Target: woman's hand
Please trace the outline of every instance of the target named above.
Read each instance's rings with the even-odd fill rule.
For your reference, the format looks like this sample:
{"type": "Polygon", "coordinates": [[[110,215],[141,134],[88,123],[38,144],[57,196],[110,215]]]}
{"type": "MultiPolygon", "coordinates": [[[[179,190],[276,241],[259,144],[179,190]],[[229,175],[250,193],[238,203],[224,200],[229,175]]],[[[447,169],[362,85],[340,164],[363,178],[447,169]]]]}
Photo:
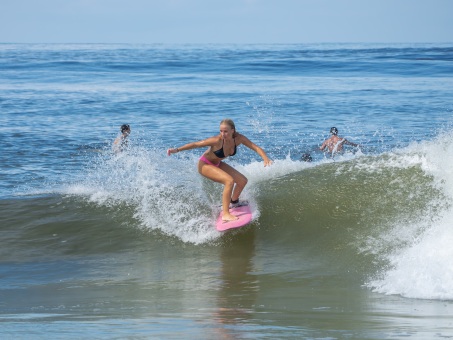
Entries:
{"type": "Polygon", "coordinates": [[[267,167],[265,166],[270,166],[273,162],[273,161],[267,158],[267,159],[264,160],[264,166],[267,167]]]}
{"type": "Polygon", "coordinates": [[[172,148],[167,150],[167,155],[169,156],[174,153],[178,153],[179,151],[179,149],[177,148],[172,148]]]}

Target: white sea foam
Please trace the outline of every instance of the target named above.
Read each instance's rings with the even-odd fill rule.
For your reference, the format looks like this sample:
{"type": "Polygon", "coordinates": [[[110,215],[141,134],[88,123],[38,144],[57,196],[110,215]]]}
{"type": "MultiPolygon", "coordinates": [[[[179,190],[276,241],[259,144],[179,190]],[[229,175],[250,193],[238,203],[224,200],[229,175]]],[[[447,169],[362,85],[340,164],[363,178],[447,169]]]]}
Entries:
{"type": "Polygon", "coordinates": [[[453,235],[452,226],[453,214],[450,210],[440,220],[433,223],[428,230],[414,240],[406,247],[388,255],[388,260],[391,266],[391,268],[384,272],[382,278],[372,281],[368,284],[374,291],[387,294],[396,294],[413,298],[436,299],[444,299],[449,300],[453,299],[453,260],[452,262],[453,251],[451,246],[453,243],[453,235]]]}
{"type": "Polygon", "coordinates": [[[118,156],[101,155],[96,161],[92,161],[82,179],[70,185],[65,189],[65,193],[80,196],[85,196],[89,202],[100,205],[119,208],[124,205],[132,207],[135,213],[133,217],[138,221],[138,226],[145,230],[158,230],[168,235],[177,237],[185,242],[200,243],[206,242],[219,236],[212,225],[213,221],[214,206],[209,197],[200,190],[202,186],[202,180],[196,171],[194,160],[170,157],[160,150],[148,150],[144,148],[136,147],[118,156]]]}
{"type": "Polygon", "coordinates": [[[453,210],[451,204],[453,200],[453,172],[451,166],[453,162],[453,145],[451,141],[451,133],[445,133],[438,136],[435,140],[412,144],[406,148],[395,152],[387,166],[396,167],[420,167],[426,175],[432,177],[432,185],[443,194],[442,197],[434,197],[433,207],[437,205],[441,209],[429,209],[414,223],[395,223],[392,229],[373,241],[374,251],[378,253],[387,248],[393,250],[382,253],[389,265],[389,266],[366,285],[375,291],[386,294],[396,294],[406,297],[428,299],[453,299],[453,239],[453,210]]]}

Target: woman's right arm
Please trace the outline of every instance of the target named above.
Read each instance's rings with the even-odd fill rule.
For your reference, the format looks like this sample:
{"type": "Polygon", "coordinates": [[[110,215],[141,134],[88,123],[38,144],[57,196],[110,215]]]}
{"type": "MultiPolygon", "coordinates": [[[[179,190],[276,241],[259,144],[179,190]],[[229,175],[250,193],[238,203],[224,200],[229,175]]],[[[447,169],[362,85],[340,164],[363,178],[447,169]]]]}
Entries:
{"type": "Polygon", "coordinates": [[[206,147],[214,145],[217,141],[218,137],[214,136],[201,141],[193,142],[184,145],[180,147],[175,148],[171,148],[167,150],[167,155],[169,156],[174,153],[177,153],[181,151],[184,151],[196,148],[206,147]]]}

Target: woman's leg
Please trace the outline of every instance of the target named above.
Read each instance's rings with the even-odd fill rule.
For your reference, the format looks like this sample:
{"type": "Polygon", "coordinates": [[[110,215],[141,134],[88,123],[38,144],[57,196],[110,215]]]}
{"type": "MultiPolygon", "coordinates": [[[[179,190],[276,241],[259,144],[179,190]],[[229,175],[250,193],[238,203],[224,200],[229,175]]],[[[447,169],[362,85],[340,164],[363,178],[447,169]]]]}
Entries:
{"type": "Polygon", "coordinates": [[[226,221],[235,220],[239,218],[233,215],[229,211],[229,206],[234,185],[234,181],[233,177],[219,167],[213,165],[207,164],[202,161],[198,161],[198,170],[200,174],[207,178],[224,185],[224,188],[222,198],[222,205],[223,215],[222,219],[226,221]]]}
{"type": "Polygon", "coordinates": [[[231,197],[229,199],[234,201],[239,199],[240,195],[242,192],[248,181],[248,179],[241,173],[229,165],[225,163],[221,162],[219,168],[223,170],[233,178],[235,184],[231,197]]]}

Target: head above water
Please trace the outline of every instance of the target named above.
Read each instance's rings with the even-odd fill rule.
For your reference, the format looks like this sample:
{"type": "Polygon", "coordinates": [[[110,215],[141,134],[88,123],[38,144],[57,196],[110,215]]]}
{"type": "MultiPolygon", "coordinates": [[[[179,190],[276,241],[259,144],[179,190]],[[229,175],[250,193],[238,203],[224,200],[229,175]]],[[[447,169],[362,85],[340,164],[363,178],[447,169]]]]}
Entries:
{"type": "Polygon", "coordinates": [[[330,133],[333,135],[337,135],[338,133],[338,129],[336,127],[332,127],[330,130],[330,133]]]}
{"type": "Polygon", "coordinates": [[[236,130],[235,125],[233,121],[234,120],[228,119],[223,119],[220,124],[220,126],[225,125],[223,126],[227,126],[233,130],[233,137],[236,137],[236,130]]]}
{"type": "Polygon", "coordinates": [[[121,133],[128,132],[130,132],[130,126],[127,124],[123,124],[121,127],[121,133]]]}
{"type": "Polygon", "coordinates": [[[312,157],[309,153],[305,153],[301,156],[301,160],[305,162],[312,162],[312,157]]]}

